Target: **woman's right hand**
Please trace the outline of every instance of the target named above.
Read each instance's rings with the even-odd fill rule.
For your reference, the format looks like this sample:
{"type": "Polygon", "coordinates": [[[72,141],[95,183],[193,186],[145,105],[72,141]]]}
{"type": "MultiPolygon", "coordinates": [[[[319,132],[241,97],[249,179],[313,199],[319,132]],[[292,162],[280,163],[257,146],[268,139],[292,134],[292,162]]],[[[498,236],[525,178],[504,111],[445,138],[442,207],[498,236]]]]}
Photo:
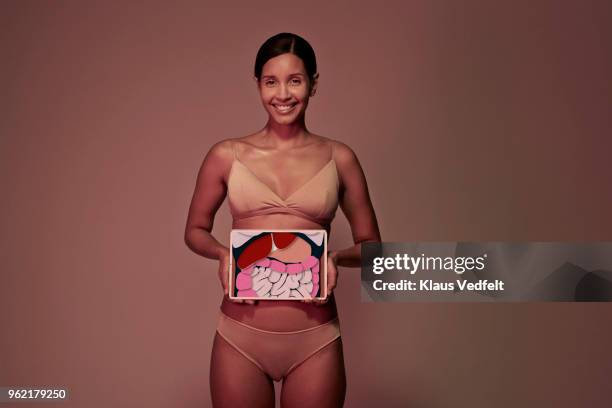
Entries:
{"type": "Polygon", "coordinates": [[[229,251],[222,254],[219,260],[219,267],[218,274],[221,284],[223,291],[224,297],[233,302],[238,303],[255,304],[256,300],[238,299],[234,299],[229,297],[229,290],[228,285],[230,266],[230,253],[229,251]]]}

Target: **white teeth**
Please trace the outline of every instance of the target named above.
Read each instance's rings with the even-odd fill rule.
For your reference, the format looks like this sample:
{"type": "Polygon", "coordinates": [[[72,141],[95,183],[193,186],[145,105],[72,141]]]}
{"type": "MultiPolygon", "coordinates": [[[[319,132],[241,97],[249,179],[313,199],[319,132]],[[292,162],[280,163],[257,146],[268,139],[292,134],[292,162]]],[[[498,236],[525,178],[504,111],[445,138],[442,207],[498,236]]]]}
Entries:
{"type": "Polygon", "coordinates": [[[276,104],[278,105],[274,105],[277,110],[284,111],[288,111],[292,109],[295,105],[280,105],[276,104]]]}

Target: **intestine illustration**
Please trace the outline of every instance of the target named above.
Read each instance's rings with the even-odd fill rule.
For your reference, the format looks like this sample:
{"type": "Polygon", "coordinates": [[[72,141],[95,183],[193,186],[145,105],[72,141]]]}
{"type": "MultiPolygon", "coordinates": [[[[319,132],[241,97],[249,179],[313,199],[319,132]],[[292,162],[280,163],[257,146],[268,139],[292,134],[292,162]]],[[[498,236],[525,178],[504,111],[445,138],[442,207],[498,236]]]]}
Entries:
{"type": "Polygon", "coordinates": [[[323,268],[321,261],[324,250],[325,231],[275,232],[237,230],[232,232],[231,238],[233,260],[234,297],[243,298],[284,299],[310,299],[322,296],[321,289],[322,284],[323,268]]]}

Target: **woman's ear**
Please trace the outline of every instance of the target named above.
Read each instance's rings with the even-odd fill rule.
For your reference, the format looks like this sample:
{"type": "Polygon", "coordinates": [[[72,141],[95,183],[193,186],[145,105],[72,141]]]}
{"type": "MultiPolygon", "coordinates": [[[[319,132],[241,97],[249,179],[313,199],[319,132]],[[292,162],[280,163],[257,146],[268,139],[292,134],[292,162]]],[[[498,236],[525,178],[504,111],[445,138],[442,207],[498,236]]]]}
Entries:
{"type": "Polygon", "coordinates": [[[311,97],[315,95],[318,83],[319,74],[317,73],[313,74],[312,83],[310,87],[310,95],[311,97]]]}

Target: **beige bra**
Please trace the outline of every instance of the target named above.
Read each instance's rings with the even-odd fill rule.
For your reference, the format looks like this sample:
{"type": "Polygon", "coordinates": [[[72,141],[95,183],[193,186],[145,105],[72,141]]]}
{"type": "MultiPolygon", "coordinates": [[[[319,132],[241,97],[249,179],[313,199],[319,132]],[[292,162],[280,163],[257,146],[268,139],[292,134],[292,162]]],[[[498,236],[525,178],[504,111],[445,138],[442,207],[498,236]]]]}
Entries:
{"type": "Polygon", "coordinates": [[[280,197],[254,174],[251,170],[238,159],[234,148],[234,160],[228,178],[228,200],[231,213],[235,220],[248,218],[260,215],[275,214],[292,214],[309,220],[321,225],[327,225],[331,223],[338,206],[338,196],[339,182],[336,165],[333,158],[309,180],[298,189],[285,199],[280,197]]]}

